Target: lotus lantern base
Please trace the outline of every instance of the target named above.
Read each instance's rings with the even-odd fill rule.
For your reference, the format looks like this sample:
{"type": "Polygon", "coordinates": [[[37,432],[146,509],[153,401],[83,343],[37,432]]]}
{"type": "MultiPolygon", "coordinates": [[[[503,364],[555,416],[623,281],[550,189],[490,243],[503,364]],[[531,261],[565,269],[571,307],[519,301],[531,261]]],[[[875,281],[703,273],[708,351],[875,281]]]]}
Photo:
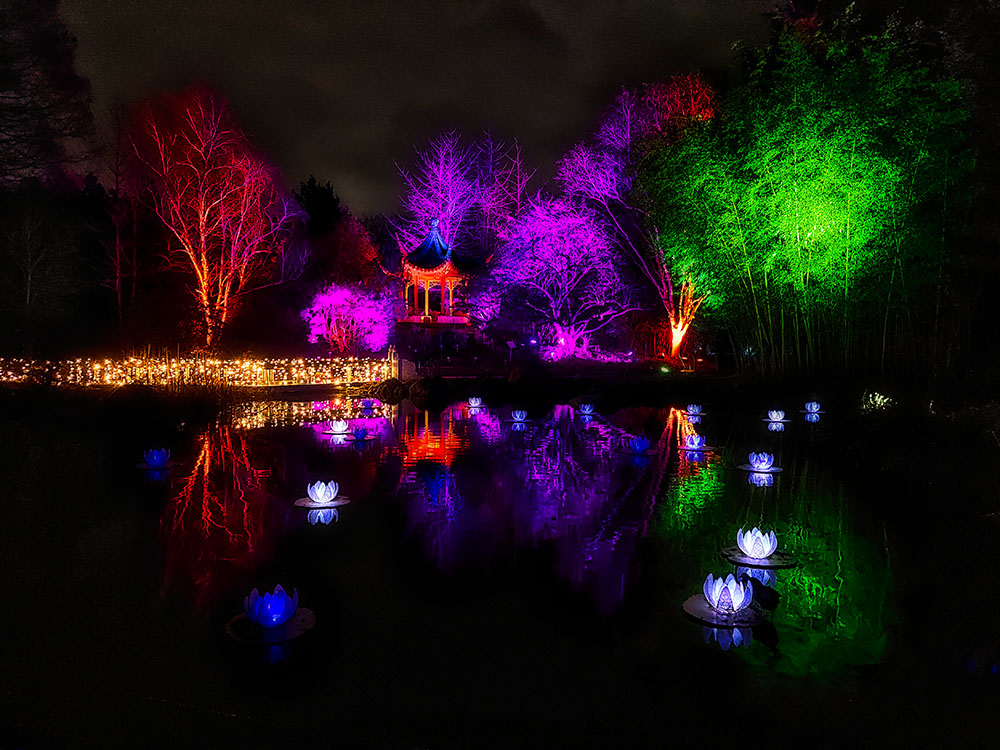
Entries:
{"type": "Polygon", "coordinates": [[[250,620],[243,612],[230,620],[226,626],[226,632],[236,641],[240,643],[266,645],[279,643],[291,640],[302,635],[315,625],[315,615],[310,609],[299,607],[290,618],[279,626],[271,628],[266,628],[250,620]]]}
{"type": "Polygon", "coordinates": [[[778,420],[767,418],[763,418],[762,421],[770,423],[789,423],[792,421],[788,418],[776,419],[778,420]]]}
{"type": "Polygon", "coordinates": [[[708,602],[703,594],[696,594],[685,600],[681,607],[686,615],[700,623],[718,628],[738,628],[751,627],[764,621],[764,616],[751,606],[735,613],[725,613],[715,609],[708,602]]]}
{"type": "Polygon", "coordinates": [[[738,566],[767,569],[784,569],[796,567],[798,563],[795,557],[785,552],[778,550],[772,553],[768,558],[755,558],[745,555],[738,546],[724,547],[721,551],[722,557],[734,565],[738,566]]]}
{"type": "Polygon", "coordinates": [[[329,502],[321,503],[317,502],[308,497],[299,498],[294,502],[295,506],[311,509],[322,509],[333,508],[344,505],[349,504],[351,500],[345,495],[339,495],[329,502]]]}
{"type": "Polygon", "coordinates": [[[773,466],[765,469],[755,468],[749,464],[740,464],[737,468],[749,472],[765,474],[773,474],[782,472],[782,468],[773,466]]]}

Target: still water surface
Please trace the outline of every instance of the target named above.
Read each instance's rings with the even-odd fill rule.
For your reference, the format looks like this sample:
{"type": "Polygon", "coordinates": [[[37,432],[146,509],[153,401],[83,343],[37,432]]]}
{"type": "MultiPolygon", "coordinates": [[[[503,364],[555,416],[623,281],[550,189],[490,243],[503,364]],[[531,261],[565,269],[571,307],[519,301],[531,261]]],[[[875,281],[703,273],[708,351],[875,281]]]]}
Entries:
{"type": "MultiPolygon", "coordinates": [[[[402,403],[339,401],[240,405],[207,429],[123,438],[116,458],[98,446],[64,445],[61,463],[57,437],[29,436],[18,466],[3,466],[7,477],[20,476],[15,498],[50,491],[51,507],[37,501],[32,534],[24,505],[16,503],[7,537],[16,546],[14,595],[31,599],[7,641],[21,646],[10,662],[7,702],[26,717],[10,726],[38,738],[80,737],[95,745],[129,744],[144,727],[165,727],[151,743],[266,744],[291,737],[385,747],[528,746],[556,737],[583,746],[672,741],[746,730],[791,742],[851,735],[839,718],[847,712],[869,737],[896,737],[885,712],[934,706],[938,677],[921,670],[910,640],[901,641],[897,570],[884,519],[844,488],[818,448],[836,413],[810,423],[788,403],[789,422],[776,432],[757,414],[707,413],[695,424],[680,405],[583,414],[579,405],[558,404],[515,421],[509,404],[474,408],[459,402],[436,414],[402,403]],[[753,631],[714,630],[684,618],[680,603],[700,590],[706,575],[736,572],[718,553],[751,525],[773,530],[800,566],[767,575],[779,603],[753,631]],[[231,643],[224,628],[250,589],[277,585],[299,590],[300,605],[314,610],[318,626],[298,641],[262,649],[231,643]],[[315,480],[335,480],[351,501],[334,521],[293,505],[315,480]],[[766,481],[735,468],[760,449],[773,453],[783,471],[766,481]],[[150,447],[171,447],[173,467],[146,472],[134,465],[150,447]],[[326,434],[332,419],[366,427],[373,439],[353,442],[326,434]],[[60,721],[48,726],[37,700],[44,694],[62,711],[60,721]],[[704,435],[712,451],[683,451],[686,435],[704,435]],[[79,481],[76,502],[59,501],[67,475],[79,481]],[[45,539],[45,550],[26,543],[28,537],[45,539]]],[[[955,674],[989,672],[989,656],[969,649],[954,656],[955,674]]],[[[943,729],[958,717],[938,716],[943,729]]]]}

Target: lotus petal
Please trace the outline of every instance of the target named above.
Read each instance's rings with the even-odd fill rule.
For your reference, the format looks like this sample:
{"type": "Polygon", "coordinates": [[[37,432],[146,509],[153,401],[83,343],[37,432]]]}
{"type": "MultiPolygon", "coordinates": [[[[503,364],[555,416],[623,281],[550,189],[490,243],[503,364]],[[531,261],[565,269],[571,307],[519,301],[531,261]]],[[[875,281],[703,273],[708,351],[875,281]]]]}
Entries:
{"type": "Polygon", "coordinates": [[[522,422],[526,420],[527,416],[526,410],[519,409],[512,411],[512,419],[518,422],[522,422]]]}
{"type": "Polygon", "coordinates": [[[781,422],[768,422],[768,430],[772,432],[783,432],[785,425],[781,422]]]}
{"type": "Polygon", "coordinates": [[[170,453],[169,449],[151,449],[144,452],[144,458],[148,466],[155,468],[163,468],[168,462],[170,457],[170,453]]]}
{"type": "Polygon", "coordinates": [[[582,403],[580,406],[580,410],[581,414],[589,415],[593,413],[594,409],[593,405],[589,403],[582,403]]]}
{"type": "Polygon", "coordinates": [[[468,405],[473,408],[480,407],[482,403],[482,399],[479,397],[470,397],[468,401],[468,405]]]}
{"type": "Polygon", "coordinates": [[[756,453],[752,451],[749,455],[749,463],[752,468],[759,471],[765,471],[773,467],[773,455],[765,452],[756,453]]]}
{"type": "Polygon", "coordinates": [[[701,405],[692,403],[687,405],[686,410],[687,415],[697,415],[701,413],[701,405]]]}
{"type": "Polygon", "coordinates": [[[784,419],[785,413],[783,410],[768,410],[768,416],[769,420],[774,421],[779,421],[784,419]]]}
{"type": "Polygon", "coordinates": [[[344,434],[348,432],[348,423],[344,420],[335,420],[330,423],[330,431],[336,434],[344,434]]]}
{"type": "Polygon", "coordinates": [[[357,440],[365,440],[369,432],[368,427],[359,426],[355,426],[352,430],[353,437],[357,440]]]}
{"type": "Polygon", "coordinates": [[[629,442],[630,447],[634,452],[641,453],[647,451],[650,447],[650,441],[644,436],[632,436],[629,442]]]}
{"type": "Polygon", "coordinates": [[[810,401],[805,403],[804,408],[807,413],[814,413],[819,412],[821,407],[819,402],[814,401],[810,401]]]}

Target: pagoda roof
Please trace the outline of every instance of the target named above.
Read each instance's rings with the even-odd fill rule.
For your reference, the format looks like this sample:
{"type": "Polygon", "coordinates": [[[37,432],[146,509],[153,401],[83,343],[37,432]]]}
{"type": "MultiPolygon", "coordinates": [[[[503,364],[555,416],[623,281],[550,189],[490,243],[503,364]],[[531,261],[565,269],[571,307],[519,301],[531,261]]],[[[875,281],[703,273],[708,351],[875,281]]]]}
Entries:
{"type": "Polygon", "coordinates": [[[438,219],[433,219],[431,223],[431,229],[421,244],[406,255],[405,262],[409,265],[418,269],[429,270],[437,269],[451,260],[451,250],[442,238],[438,229],[438,219]]]}

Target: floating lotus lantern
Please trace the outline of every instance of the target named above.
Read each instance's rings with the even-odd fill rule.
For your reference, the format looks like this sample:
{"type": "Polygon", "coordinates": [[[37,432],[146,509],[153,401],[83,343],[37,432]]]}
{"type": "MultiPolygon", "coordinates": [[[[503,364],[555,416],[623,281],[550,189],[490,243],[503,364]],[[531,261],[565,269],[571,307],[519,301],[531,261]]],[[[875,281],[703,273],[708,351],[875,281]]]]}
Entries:
{"type": "Polygon", "coordinates": [[[784,422],[773,421],[768,423],[768,430],[772,432],[784,432],[784,422]]]}
{"type": "Polygon", "coordinates": [[[328,525],[339,520],[339,513],[336,508],[309,509],[307,519],[310,524],[315,525],[319,524],[328,525]]]}
{"type": "Polygon", "coordinates": [[[273,628],[284,624],[295,612],[298,606],[298,594],[295,588],[291,597],[278,584],[272,593],[265,593],[261,596],[255,587],[244,601],[244,609],[247,617],[253,622],[265,628],[273,628]]]}
{"type": "Polygon", "coordinates": [[[143,455],[147,466],[151,469],[161,469],[165,468],[169,465],[171,453],[169,449],[151,449],[145,451],[143,455]]]}
{"type": "Polygon", "coordinates": [[[746,608],[750,604],[752,597],[752,588],[748,585],[737,581],[733,575],[729,574],[724,580],[709,574],[706,579],[703,586],[703,592],[706,600],[713,609],[724,614],[734,614],[746,608]]]}
{"type": "Polygon", "coordinates": [[[771,487],[774,483],[774,475],[770,473],[750,472],[748,475],[748,483],[757,487],[771,487]]]}
{"type": "Polygon", "coordinates": [[[512,419],[516,422],[524,422],[527,418],[527,411],[522,409],[517,409],[512,411],[512,419]]]}
{"type": "Polygon", "coordinates": [[[362,408],[365,410],[372,410],[375,405],[375,401],[372,399],[362,399],[362,408]]]}
{"type": "Polygon", "coordinates": [[[767,412],[767,417],[766,421],[773,423],[787,422],[786,415],[783,410],[776,409],[772,409],[767,412]]]}
{"type": "Polygon", "coordinates": [[[644,455],[650,452],[650,442],[648,438],[643,435],[637,435],[630,438],[627,444],[627,451],[636,454],[644,455]]]}
{"type": "Polygon", "coordinates": [[[737,533],[736,538],[739,549],[749,558],[760,559],[770,557],[777,547],[777,539],[774,531],[764,534],[759,528],[755,527],[744,533],[742,527],[737,533]]]}
{"type": "Polygon", "coordinates": [[[724,558],[736,565],[754,568],[785,568],[795,566],[795,559],[786,553],[777,551],[778,544],[776,534],[772,531],[766,533],[754,526],[751,530],[745,531],[741,528],[736,535],[737,546],[723,548],[722,553],[724,558]]]}
{"type": "Polygon", "coordinates": [[[812,413],[817,414],[822,413],[820,403],[815,401],[811,401],[804,404],[804,411],[807,413],[812,413]]]}
{"type": "Polygon", "coordinates": [[[752,642],[752,632],[750,628],[716,628],[707,626],[703,628],[703,636],[706,643],[716,642],[722,651],[727,651],[734,647],[748,647],[752,642]]]}
{"type": "Polygon", "coordinates": [[[338,494],[339,486],[335,481],[326,482],[318,481],[313,484],[307,484],[307,493],[309,498],[315,503],[319,505],[330,505],[338,494]]]}
{"type": "Polygon", "coordinates": [[[367,427],[359,425],[355,425],[351,431],[351,435],[355,441],[363,441],[373,439],[375,436],[371,436],[367,427]]]}
{"type": "Polygon", "coordinates": [[[476,409],[482,406],[482,398],[473,396],[468,399],[468,406],[473,409],[476,409]]]}
{"type": "Polygon", "coordinates": [[[315,508],[331,508],[345,504],[350,501],[345,495],[339,495],[339,484],[335,481],[324,482],[318,481],[313,484],[307,484],[307,497],[296,500],[295,504],[300,507],[315,508]]]}
{"type": "Polygon", "coordinates": [[[594,406],[590,403],[582,403],[579,408],[580,413],[583,415],[592,415],[594,411],[594,406]]]}
{"type": "Polygon", "coordinates": [[[329,431],[333,434],[347,434],[349,429],[348,421],[342,420],[335,420],[329,423],[329,431]]]}
{"type": "Polygon", "coordinates": [[[703,436],[696,433],[690,433],[684,436],[683,445],[680,447],[684,450],[692,452],[705,452],[711,450],[711,447],[706,444],[706,440],[703,436]]]}
{"type": "Polygon", "coordinates": [[[702,416],[702,408],[700,404],[696,404],[692,403],[687,405],[686,410],[686,414],[689,416],[702,416]]]}
{"type": "Polygon", "coordinates": [[[776,473],[781,471],[780,467],[774,466],[774,455],[766,452],[757,453],[752,451],[749,455],[749,463],[740,466],[740,468],[749,471],[760,473],[776,473]]]}

